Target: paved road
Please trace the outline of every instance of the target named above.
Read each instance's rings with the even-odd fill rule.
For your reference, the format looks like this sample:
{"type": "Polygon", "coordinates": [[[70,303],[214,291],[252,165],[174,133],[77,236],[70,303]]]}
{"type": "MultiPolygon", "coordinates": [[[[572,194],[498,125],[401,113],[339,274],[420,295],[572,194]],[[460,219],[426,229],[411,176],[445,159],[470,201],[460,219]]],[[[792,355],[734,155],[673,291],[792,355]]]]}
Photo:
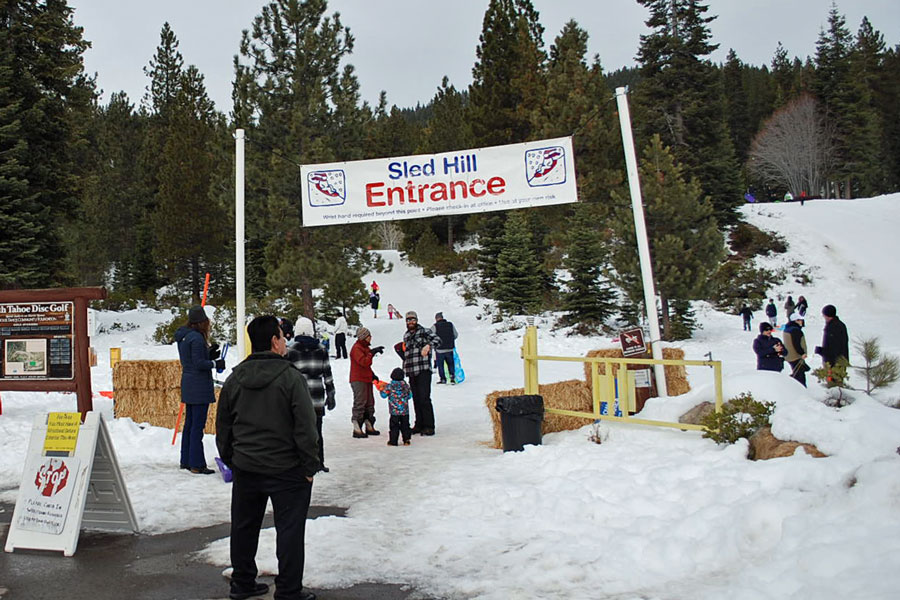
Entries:
{"type": "MultiPolygon", "coordinates": [[[[60,553],[18,550],[13,553],[0,552],[0,600],[216,600],[227,598],[228,586],[221,573],[223,569],[194,560],[191,555],[211,542],[229,536],[229,525],[216,526],[157,536],[110,534],[82,531],[75,556],[67,558],[60,553]]],[[[330,590],[311,589],[322,600],[427,600],[427,596],[397,585],[361,584],[348,589],[330,590]]],[[[0,504],[0,544],[4,545],[13,510],[13,505],[0,504]]],[[[312,506],[310,510],[310,518],[328,515],[344,516],[343,508],[312,506]]],[[[261,577],[260,581],[272,584],[272,577],[261,577]]],[[[272,527],[271,514],[263,526],[272,527]]]]}

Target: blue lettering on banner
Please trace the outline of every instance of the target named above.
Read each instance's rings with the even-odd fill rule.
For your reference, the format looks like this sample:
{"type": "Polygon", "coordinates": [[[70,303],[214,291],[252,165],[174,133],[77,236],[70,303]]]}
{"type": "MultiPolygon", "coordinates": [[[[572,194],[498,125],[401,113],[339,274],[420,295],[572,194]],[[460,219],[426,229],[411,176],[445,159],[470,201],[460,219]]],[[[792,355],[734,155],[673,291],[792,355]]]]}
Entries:
{"type": "Polygon", "coordinates": [[[388,163],[389,178],[395,180],[403,178],[409,178],[423,176],[431,177],[435,175],[435,166],[434,157],[426,162],[421,164],[410,164],[409,161],[395,162],[388,163]]]}

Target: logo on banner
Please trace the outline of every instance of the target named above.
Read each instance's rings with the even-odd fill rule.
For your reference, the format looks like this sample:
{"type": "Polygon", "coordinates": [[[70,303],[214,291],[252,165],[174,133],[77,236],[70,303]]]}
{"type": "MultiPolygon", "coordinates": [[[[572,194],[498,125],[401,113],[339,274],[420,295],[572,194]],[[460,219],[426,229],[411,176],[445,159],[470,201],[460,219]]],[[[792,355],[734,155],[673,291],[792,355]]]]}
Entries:
{"type": "Polygon", "coordinates": [[[70,472],[65,462],[59,459],[50,459],[41,465],[36,474],[34,482],[38,493],[43,496],[48,498],[54,496],[66,487],[70,472]]]}
{"type": "Polygon", "coordinates": [[[311,172],[307,175],[308,191],[308,197],[310,206],[318,207],[323,206],[336,206],[344,204],[346,197],[346,189],[345,174],[343,170],[319,170],[311,172]]]}
{"type": "Polygon", "coordinates": [[[566,155],[565,150],[561,145],[525,151],[526,177],[529,186],[536,187],[562,184],[566,182],[566,155]]]}

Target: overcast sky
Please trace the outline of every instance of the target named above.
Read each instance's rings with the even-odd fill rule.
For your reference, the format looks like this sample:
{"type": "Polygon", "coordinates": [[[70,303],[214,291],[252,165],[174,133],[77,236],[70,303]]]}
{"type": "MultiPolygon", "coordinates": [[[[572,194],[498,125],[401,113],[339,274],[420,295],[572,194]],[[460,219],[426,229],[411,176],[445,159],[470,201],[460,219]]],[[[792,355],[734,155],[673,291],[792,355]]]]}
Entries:
{"type": "MultiPolygon", "coordinates": [[[[205,76],[207,88],[218,109],[228,113],[231,108],[231,84],[233,77],[233,56],[237,53],[242,29],[248,29],[265,0],[68,0],[75,9],[75,20],[93,46],[85,55],[86,71],[96,74],[106,102],[111,92],[124,90],[135,103],[142,97],[148,81],[142,70],[156,50],[162,24],[168,20],[178,39],[185,64],[195,64],[205,76]]],[[[445,74],[459,90],[469,85],[483,16],[489,0],[330,0],[328,13],[338,11],[355,38],[355,49],[350,61],[356,68],[364,100],[376,105],[380,90],[387,91],[389,104],[405,107],[430,101],[445,74]]],[[[817,36],[826,22],[832,0],[709,0],[710,14],[719,16],[711,25],[713,41],[721,46],[712,59],[723,62],[729,48],[734,48],[741,60],[756,65],[769,64],[779,40],[792,57],[814,55],[817,36]]],[[[548,49],[566,21],[574,18],[589,34],[589,54],[598,54],[606,72],[634,63],[641,34],[646,34],[647,11],[634,0],[532,0],[545,27],[544,42],[548,49]]],[[[846,16],[849,29],[855,34],[863,16],[867,16],[892,47],[900,43],[900,0],[841,0],[837,9],[846,16]]]]}

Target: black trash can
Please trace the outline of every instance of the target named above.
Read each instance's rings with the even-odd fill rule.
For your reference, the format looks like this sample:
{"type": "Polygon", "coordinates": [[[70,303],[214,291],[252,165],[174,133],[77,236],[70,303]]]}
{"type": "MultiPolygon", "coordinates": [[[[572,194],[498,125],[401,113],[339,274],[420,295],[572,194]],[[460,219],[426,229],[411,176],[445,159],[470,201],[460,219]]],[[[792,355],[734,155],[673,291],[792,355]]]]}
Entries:
{"type": "Polygon", "coordinates": [[[496,410],[500,412],[502,441],[503,451],[522,451],[526,444],[538,445],[542,443],[541,428],[544,410],[542,395],[521,395],[517,396],[499,397],[496,402],[496,410]]]}

